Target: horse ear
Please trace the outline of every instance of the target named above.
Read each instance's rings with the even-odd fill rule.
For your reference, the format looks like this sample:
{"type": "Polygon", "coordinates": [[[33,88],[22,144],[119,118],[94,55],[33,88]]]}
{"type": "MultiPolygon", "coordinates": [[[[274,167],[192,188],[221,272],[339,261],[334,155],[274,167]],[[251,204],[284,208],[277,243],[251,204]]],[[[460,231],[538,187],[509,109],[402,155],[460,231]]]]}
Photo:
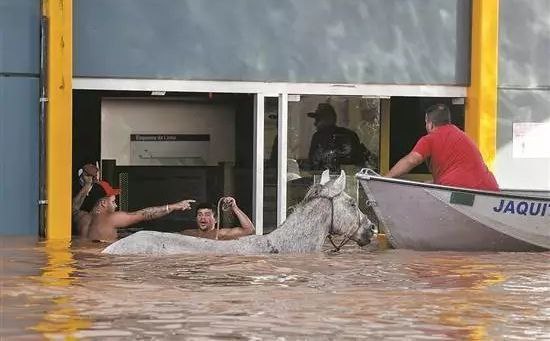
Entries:
{"type": "Polygon", "coordinates": [[[324,185],[330,180],[330,176],[328,168],[327,170],[323,171],[320,181],[320,185],[324,185]]]}
{"type": "Polygon", "coordinates": [[[338,192],[336,193],[342,193],[340,192],[344,191],[346,184],[346,175],[344,171],[345,170],[341,170],[341,173],[339,177],[335,180],[333,185],[335,190],[338,192]]]}

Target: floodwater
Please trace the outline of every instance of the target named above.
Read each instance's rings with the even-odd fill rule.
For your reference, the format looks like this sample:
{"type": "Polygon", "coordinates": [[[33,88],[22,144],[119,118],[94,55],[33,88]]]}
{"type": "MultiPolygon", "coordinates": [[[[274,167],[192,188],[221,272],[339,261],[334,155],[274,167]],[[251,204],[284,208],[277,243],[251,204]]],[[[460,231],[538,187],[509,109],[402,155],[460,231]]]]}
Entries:
{"type": "Polygon", "coordinates": [[[417,252],[402,250],[365,251],[351,244],[338,254],[324,253],[301,255],[235,256],[184,255],[159,258],[108,256],[100,254],[97,244],[66,245],[58,242],[45,243],[23,238],[1,237],[1,303],[0,340],[68,339],[127,340],[203,339],[296,340],[310,339],[321,340],[366,338],[374,340],[384,339],[455,340],[550,339],[550,253],[483,253],[417,252]]]}

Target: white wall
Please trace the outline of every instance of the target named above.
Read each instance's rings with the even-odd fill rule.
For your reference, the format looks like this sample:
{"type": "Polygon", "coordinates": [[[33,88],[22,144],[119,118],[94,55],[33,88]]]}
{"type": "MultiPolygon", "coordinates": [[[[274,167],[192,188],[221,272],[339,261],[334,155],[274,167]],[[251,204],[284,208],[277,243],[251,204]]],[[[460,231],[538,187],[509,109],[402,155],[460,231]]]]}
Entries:
{"type": "Polygon", "coordinates": [[[101,159],[116,159],[117,165],[131,165],[130,157],[131,153],[130,134],[210,134],[210,141],[207,165],[215,166],[222,161],[235,161],[235,111],[230,107],[214,104],[192,104],[174,100],[132,99],[103,99],[101,113],[101,159]]]}
{"type": "MultiPolygon", "coordinates": [[[[534,122],[542,126],[524,135],[528,138],[522,140],[522,136],[514,132],[511,142],[501,145],[497,150],[495,162],[495,173],[499,186],[503,189],[526,190],[535,190],[550,191],[550,158],[549,154],[550,144],[547,142],[549,138],[548,134],[550,125],[550,119],[545,122],[534,122]],[[524,147],[525,151],[521,151],[524,147]]],[[[526,122],[514,122],[522,124],[526,122]]]]}

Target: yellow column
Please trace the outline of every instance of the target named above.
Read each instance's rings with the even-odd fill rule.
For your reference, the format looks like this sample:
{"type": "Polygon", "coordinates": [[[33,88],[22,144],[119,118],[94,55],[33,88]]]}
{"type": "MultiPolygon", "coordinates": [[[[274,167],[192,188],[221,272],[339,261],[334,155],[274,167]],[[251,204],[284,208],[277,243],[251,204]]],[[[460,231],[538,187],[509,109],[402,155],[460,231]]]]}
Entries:
{"type": "Polygon", "coordinates": [[[72,157],[72,0],[45,0],[43,9],[48,19],[49,24],[48,39],[48,77],[47,84],[48,88],[47,123],[47,145],[46,149],[47,157],[46,163],[47,175],[46,183],[47,189],[46,235],[48,239],[71,239],[71,179],[72,157]]]}
{"type": "Polygon", "coordinates": [[[466,133],[476,142],[488,166],[492,169],[496,153],[497,107],[498,47],[499,0],[472,0],[472,16],[471,69],[471,84],[468,90],[466,105],[465,128],[466,133]]]}
{"type": "Polygon", "coordinates": [[[383,175],[389,171],[390,167],[390,104],[390,100],[386,99],[381,99],[380,108],[380,140],[379,161],[380,173],[383,175]]]}
{"type": "Polygon", "coordinates": [[[46,293],[59,288],[63,288],[67,289],[48,296],[51,296],[51,305],[43,314],[42,319],[36,324],[31,329],[41,333],[45,339],[62,338],[65,340],[77,340],[74,334],[79,330],[84,329],[88,329],[91,325],[91,321],[81,316],[72,301],[71,289],[78,284],[78,276],[73,275],[76,270],[75,265],[75,260],[71,252],[69,240],[48,240],[43,247],[47,257],[47,265],[42,269],[43,273],[40,276],[32,278],[37,280],[46,293]]]}

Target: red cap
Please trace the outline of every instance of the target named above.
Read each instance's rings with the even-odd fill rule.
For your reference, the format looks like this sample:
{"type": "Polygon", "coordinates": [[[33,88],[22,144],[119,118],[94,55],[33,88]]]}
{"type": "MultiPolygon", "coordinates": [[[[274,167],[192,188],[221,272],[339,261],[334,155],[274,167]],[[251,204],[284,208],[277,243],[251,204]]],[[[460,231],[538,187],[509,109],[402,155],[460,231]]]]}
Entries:
{"type": "Polygon", "coordinates": [[[98,185],[99,184],[105,192],[105,196],[115,196],[120,194],[120,189],[116,189],[112,188],[110,184],[108,182],[104,181],[99,181],[98,185]]]}

